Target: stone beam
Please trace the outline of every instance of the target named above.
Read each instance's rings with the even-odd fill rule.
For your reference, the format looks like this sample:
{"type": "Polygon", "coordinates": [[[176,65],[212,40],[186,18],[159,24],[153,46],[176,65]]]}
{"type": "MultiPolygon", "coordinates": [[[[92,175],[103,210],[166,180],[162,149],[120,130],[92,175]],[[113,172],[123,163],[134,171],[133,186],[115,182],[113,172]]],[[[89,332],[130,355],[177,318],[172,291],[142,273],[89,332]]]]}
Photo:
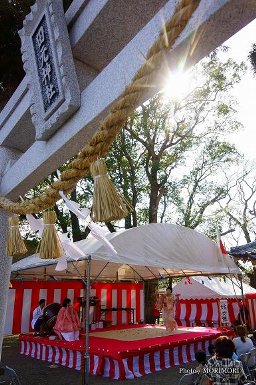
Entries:
{"type": "MultiPolygon", "coordinates": [[[[80,150],[82,145],[90,139],[97,129],[99,122],[106,114],[112,104],[119,96],[125,87],[131,80],[143,62],[148,49],[154,42],[165,20],[169,18],[174,9],[174,1],[170,0],[136,35],[109,64],[102,69],[93,79],[82,92],[82,104],[80,110],[70,119],[64,125],[48,142],[34,142],[20,158],[3,176],[0,190],[0,194],[15,199],[41,180],[80,150]]],[[[168,57],[168,61],[174,65],[185,58],[181,54],[186,55],[187,63],[191,66],[256,17],[255,0],[244,0],[241,5],[241,0],[216,0],[212,1],[202,0],[198,9],[186,28],[176,43],[174,48],[168,57]]],[[[161,86],[160,80],[157,86],[150,94],[157,92],[161,86]]],[[[76,41],[81,43],[81,39],[76,41]]]]}
{"type": "Polygon", "coordinates": [[[84,63],[99,71],[108,65],[111,61],[129,42],[155,15],[167,2],[167,0],[157,0],[145,2],[145,0],[101,0],[99,1],[90,1],[83,9],[77,18],[75,23],[70,31],[70,39],[74,57],[84,63]]]}
{"type": "MultiPolygon", "coordinates": [[[[108,0],[103,0],[95,2],[94,0],[74,0],[65,15],[69,31],[70,38],[80,89],[83,90],[97,75],[116,55],[132,37],[136,35],[143,25],[148,22],[167,0],[154,0],[153,4],[147,6],[145,11],[145,0],[129,0],[125,6],[124,1],[108,0]]],[[[12,147],[20,151],[24,152],[31,146],[35,139],[35,130],[31,118],[29,108],[30,95],[27,86],[27,80],[25,77],[0,115],[0,145],[12,147]]]]}

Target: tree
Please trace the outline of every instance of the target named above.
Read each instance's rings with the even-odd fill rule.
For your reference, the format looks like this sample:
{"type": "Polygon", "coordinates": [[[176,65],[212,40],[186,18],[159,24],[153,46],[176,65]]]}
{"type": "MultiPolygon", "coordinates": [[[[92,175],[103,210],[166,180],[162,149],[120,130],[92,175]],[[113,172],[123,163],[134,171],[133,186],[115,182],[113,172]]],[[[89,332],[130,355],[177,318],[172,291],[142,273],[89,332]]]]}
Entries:
{"type": "MultiPolygon", "coordinates": [[[[198,65],[194,72],[194,88],[181,100],[168,100],[161,93],[149,100],[140,107],[131,115],[114,144],[107,158],[108,169],[114,182],[135,209],[125,220],[126,228],[148,223],[171,221],[195,228],[207,223],[207,217],[210,208],[227,196],[229,188],[220,177],[217,181],[214,177],[224,165],[226,170],[235,160],[237,153],[234,147],[222,139],[224,135],[238,129],[241,125],[236,121],[235,103],[229,95],[229,91],[239,81],[244,69],[244,64],[239,65],[230,59],[222,63],[214,52],[208,59],[198,65]]],[[[61,227],[61,218],[69,228],[66,220],[71,215],[59,205],[55,207],[61,227]]],[[[82,191],[92,187],[83,181],[73,195],[79,202],[82,197],[82,191]]],[[[156,282],[146,284],[146,305],[150,303],[156,282]]],[[[145,314],[150,322],[151,310],[148,305],[145,314]]],[[[83,205],[87,205],[90,199],[88,195],[83,205]]],[[[76,233],[81,236],[80,230],[76,233]]],[[[73,232],[74,239],[77,234],[73,232]]]]}
{"type": "Polygon", "coordinates": [[[205,143],[195,160],[192,168],[189,173],[185,175],[177,185],[179,191],[173,196],[179,198],[173,201],[176,206],[176,210],[178,214],[178,218],[177,223],[186,227],[194,229],[203,224],[207,221],[207,217],[206,212],[214,206],[217,202],[221,202],[227,195],[231,186],[225,182],[224,175],[221,177],[222,172],[236,161],[238,157],[237,150],[230,144],[225,142],[221,142],[213,136],[209,141],[205,143]],[[218,178],[215,177],[218,172],[218,178]]]}
{"type": "MultiPolygon", "coordinates": [[[[23,67],[20,49],[20,39],[17,31],[22,28],[24,19],[27,14],[30,13],[30,6],[34,4],[36,0],[1,0],[0,5],[0,111],[15,90],[24,76],[24,72],[23,67]]],[[[73,0],[63,0],[64,9],[68,8],[72,1],[73,0]]]]}
{"type": "MultiPolygon", "coordinates": [[[[227,218],[230,227],[236,228],[238,232],[244,236],[246,242],[248,243],[255,240],[256,232],[255,220],[256,216],[256,184],[255,163],[251,164],[245,161],[242,169],[239,173],[236,171],[233,187],[228,192],[226,201],[220,204],[222,211],[227,218]]],[[[236,239],[239,239],[236,232],[236,239]]]]}
{"type": "Polygon", "coordinates": [[[25,16],[29,12],[29,8],[34,1],[31,0],[17,1],[2,0],[0,6],[0,23],[1,27],[0,38],[0,84],[1,88],[0,99],[0,108],[2,107],[12,94],[24,75],[20,50],[20,40],[18,35],[18,31],[22,26],[22,22],[25,16]]]}
{"type": "MultiPolygon", "coordinates": [[[[112,178],[119,189],[134,208],[133,212],[125,218],[125,228],[159,221],[177,223],[193,228],[207,226],[212,215],[214,205],[225,198],[229,190],[229,186],[224,178],[215,179],[214,176],[223,168],[227,169],[238,156],[237,152],[233,146],[222,140],[222,136],[241,127],[235,118],[235,102],[228,96],[228,92],[240,78],[241,74],[244,70],[244,66],[236,63],[230,59],[222,63],[214,53],[194,70],[194,77],[198,80],[191,91],[181,100],[168,100],[160,93],[142,105],[131,115],[112,148],[107,158],[108,167],[112,178]]],[[[58,219],[58,223],[62,230],[72,232],[74,241],[86,236],[75,217],[70,223],[70,213],[59,203],[55,207],[58,219]]],[[[84,206],[90,206],[92,186],[92,180],[82,181],[71,197],[84,206]]],[[[43,183],[38,190],[33,189],[33,194],[39,194],[43,183]]],[[[113,224],[107,223],[108,229],[114,230],[113,224]]],[[[44,183],[49,184],[52,180],[52,176],[44,183]]]]}
{"type": "Polygon", "coordinates": [[[217,54],[213,53],[194,70],[194,88],[181,100],[167,100],[160,93],[145,103],[134,112],[123,129],[120,136],[115,143],[108,157],[108,165],[113,178],[117,183],[125,196],[133,205],[134,211],[126,221],[126,227],[135,226],[141,223],[163,221],[167,220],[175,211],[179,204],[183,204],[183,219],[178,220],[194,228],[199,225],[205,212],[208,207],[224,197],[227,192],[225,186],[215,184],[214,193],[205,200],[198,201],[195,207],[196,199],[201,188],[201,196],[205,195],[205,189],[208,183],[208,189],[213,188],[213,182],[206,182],[206,176],[209,181],[212,172],[216,172],[223,164],[229,165],[234,160],[235,150],[233,146],[221,141],[221,136],[239,128],[240,124],[235,120],[235,101],[227,94],[238,81],[245,68],[243,64],[239,65],[230,59],[224,62],[219,61],[217,54]],[[178,191],[182,187],[183,192],[189,182],[191,189],[193,182],[196,188],[190,195],[186,208],[184,199],[178,191]],[[186,177],[181,181],[176,174],[186,167],[190,170],[186,177]],[[196,159],[193,170],[186,157],[195,158],[201,150],[201,158],[196,159]],[[192,204],[194,208],[194,217],[192,221],[192,204]],[[195,214],[196,210],[198,211],[196,221],[195,214]]]}
{"type": "MultiPolygon", "coordinates": [[[[89,228],[84,226],[74,213],[68,210],[65,204],[61,201],[55,203],[52,209],[56,212],[57,220],[56,225],[59,230],[64,233],[69,233],[70,238],[75,242],[86,238],[90,232],[89,228]]],[[[78,202],[81,206],[90,208],[92,197],[92,178],[88,177],[86,180],[82,179],[70,194],[70,199],[73,201],[78,202]]],[[[26,241],[26,245],[29,250],[29,254],[35,253],[38,245],[39,239],[34,233],[31,233],[30,229],[27,225],[26,217],[22,215],[23,225],[23,232],[25,235],[26,241]]],[[[26,194],[26,198],[30,199],[41,194],[44,189],[52,184],[58,177],[57,172],[54,172],[41,183],[26,194]]],[[[111,223],[105,221],[105,225],[111,233],[116,231],[115,226],[111,223]]],[[[67,163],[59,169],[62,171],[67,167],[68,163],[67,163]]],[[[39,217],[40,213],[36,216],[39,217]]]]}

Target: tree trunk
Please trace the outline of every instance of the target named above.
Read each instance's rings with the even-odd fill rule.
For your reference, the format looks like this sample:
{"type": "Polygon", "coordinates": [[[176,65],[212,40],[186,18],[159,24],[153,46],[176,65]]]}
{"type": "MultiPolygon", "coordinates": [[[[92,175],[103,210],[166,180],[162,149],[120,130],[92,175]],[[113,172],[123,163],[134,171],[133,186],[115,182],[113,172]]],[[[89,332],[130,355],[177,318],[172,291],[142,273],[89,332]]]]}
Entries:
{"type": "Polygon", "coordinates": [[[149,223],[157,223],[158,203],[158,196],[159,188],[157,184],[158,183],[155,183],[151,185],[150,203],[149,206],[149,223]]]}
{"type": "Polygon", "coordinates": [[[131,214],[130,214],[126,217],[125,218],[125,229],[130,229],[132,227],[131,214]]]}
{"type": "Polygon", "coordinates": [[[67,222],[63,215],[63,213],[59,208],[56,203],[53,207],[57,217],[57,219],[63,233],[66,233],[67,231],[67,222]]]}
{"type": "Polygon", "coordinates": [[[244,226],[241,226],[243,232],[247,243],[250,243],[251,241],[250,235],[246,225],[242,225],[244,226]]]}
{"type": "Polygon", "coordinates": [[[132,223],[132,227],[136,227],[138,226],[137,215],[135,207],[135,204],[134,206],[134,210],[132,212],[132,219],[133,219],[132,223]]]}
{"type": "Polygon", "coordinates": [[[155,319],[153,315],[153,306],[155,299],[155,291],[158,285],[158,281],[159,280],[156,279],[152,280],[148,280],[144,282],[144,302],[145,300],[144,307],[144,323],[154,324],[155,319]]]}
{"type": "MultiPolygon", "coordinates": [[[[71,218],[72,236],[74,242],[78,241],[82,239],[82,236],[79,222],[78,218],[75,214],[70,211],[71,218]]],[[[75,201],[75,202],[77,201],[76,190],[75,188],[71,193],[71,200],[75,201]]]]}
{"type": "Polygon", "coordinates": [[[105,226],[106,225],[108,229],[111,233],[116,232],[116,230],[114,226],[111,222],[105,222],[105,226]]]}
{"type": "Polygon", "coordinates": [[[254,266],[253,271],[252,273],[247,273],[247,274],[250,279],[250,286],[254,288],[256,288],[256,266],[255,268],[254,266]]]}

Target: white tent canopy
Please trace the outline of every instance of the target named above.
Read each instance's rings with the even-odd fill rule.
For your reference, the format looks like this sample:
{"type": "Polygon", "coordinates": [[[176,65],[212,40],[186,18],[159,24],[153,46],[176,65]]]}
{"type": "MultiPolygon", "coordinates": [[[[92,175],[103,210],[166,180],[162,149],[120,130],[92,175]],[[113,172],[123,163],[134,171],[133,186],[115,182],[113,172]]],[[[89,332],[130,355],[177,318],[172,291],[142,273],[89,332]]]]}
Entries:
{"type": "MultiPolygon", "coordinates": [[[[190,283],[185,279],[182,279],[178,284],[173,287],[173,294],[180,294],[181,299],[206,298],[221,298],[226,297],[233,298],[235,297],[242,298],[240,283],[237,279],[228,277],[222,278],[201,276],[197,276],[189,279],[190,283]]],[[[245,294],[256,293],[256,289],[253,288],[247,284],[243,283],[243,293],[245,294]]]]}
{"type": "Polygon", "coordinates": [[[108,234],[107,238],[117,251],[117,255],[112,254],[100,241],[92,238],[76,242],[77,246],[84,251],[85,257],[76,262],[69,258],[68,270],[63,272],[55,272],[56,260],[42,260],[36,255],[30,256],[13,264],[12,269],[13,277],[36,277],[53,276],[57,278],[78,278],[79,274],[84,275],[86,260],[89,254],[92,258],[91,269],[91,279],[116,280],[118,269],[124,265],[125,279],[141,280],[172,276],[227,274],[237,274],[242,273],[229,256],[223,256],[217,244],[204,235],[190,229],[180,226],[169,224],[149,224],[139,227],[114,233],[108,234]]]}

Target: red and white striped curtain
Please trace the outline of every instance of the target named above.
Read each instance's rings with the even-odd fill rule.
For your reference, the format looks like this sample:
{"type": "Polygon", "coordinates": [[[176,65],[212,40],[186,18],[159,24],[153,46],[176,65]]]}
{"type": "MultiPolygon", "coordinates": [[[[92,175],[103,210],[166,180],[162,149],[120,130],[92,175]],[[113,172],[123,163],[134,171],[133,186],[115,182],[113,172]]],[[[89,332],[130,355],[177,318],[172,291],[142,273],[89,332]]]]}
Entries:
{"type": "MultiPolygon", "coordinates": [[[[84,296],[84,286],[82,282],[72,281],[47,281],[43,282],[31,281],[12,281],[12,287],[9,291],[8,305],[7,310],[4,334],[6,335],[24,333],[31,331],[31,320],[33,311],[38,305],[39,299],[44,298],[47,304],[55,302],[61,303],[65,297],[70,298],[72,303],[78,297],[84,296]]],[[[115,283],[93,283],[91,289],[91,296],[98,296],[101,308],[134,308],[134,323],[144,319],[144,297],[143,284],[115,283]]],[[[130,313],[125,311],[113,311],[106,314],[106,319],[110,320],[113,325],[120,324],[128,324],[131,320],[130,313]]]]}
{"type": "Polygon", "coordinates": [[[251,329],[256,329],[256,294],[247,294],[246,297],[246,302],[249,315],[249,322],[251,329]]]}
{"type": "MultiPolygon", "coordinates": [[[[214,326],[218,324],[219,320],[218,299],[192,299],[182,300],[182,299],[177,302],[175,317],[177,322],[179,326],[199,326],[203,324],[207,326],[214,326]]],[[[230,322],[233,323],[237,317],[239,312],[240,303],[237,299],[233,298],[227,299],[228,303],[228,309],[230,322]]]]}

